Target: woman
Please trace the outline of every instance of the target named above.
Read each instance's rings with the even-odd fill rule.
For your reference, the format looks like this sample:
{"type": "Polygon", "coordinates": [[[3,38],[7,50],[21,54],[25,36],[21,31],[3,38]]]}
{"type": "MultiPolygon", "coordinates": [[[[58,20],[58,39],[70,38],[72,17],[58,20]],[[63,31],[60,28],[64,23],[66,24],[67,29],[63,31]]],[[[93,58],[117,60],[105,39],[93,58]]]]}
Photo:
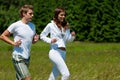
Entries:
{"type": "Polygon", "coordinates": [[[59,74],[61,73],[62,77],[61,80],[68,80],[70,75],[68,68],[65,62],[66,52],[66,43],[70,41],[73,41],[75,38],[75,32],[71,32],[70,34],[69,24],[65,21],[66,13],[64,9],[60,7],[59,7],[55,9],[53,20],[49,23],[48,24],[41,33],[40,36],[41,40],[42,40],[50,44],[51,46],[51,48],[49,52],[49,57],[52,62],[54,65],[52,71],[48,80],[56,80],[59,74]],[[50,34],[50,38],[49,39],[48,34],[50,34]]]}

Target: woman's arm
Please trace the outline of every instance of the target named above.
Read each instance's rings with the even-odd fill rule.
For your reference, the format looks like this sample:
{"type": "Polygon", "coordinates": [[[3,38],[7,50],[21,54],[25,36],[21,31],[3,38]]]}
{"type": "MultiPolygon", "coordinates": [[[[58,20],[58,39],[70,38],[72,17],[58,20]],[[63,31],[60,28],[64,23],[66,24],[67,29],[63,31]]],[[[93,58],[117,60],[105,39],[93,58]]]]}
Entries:
{"type": "Polygon", "coordinates": [[[50,32],[50,25],[48,24],[41,33],[40,35],[40,39],[47,43],[51,43],[51,38],[48,37],[48,35],[50,32]]]}

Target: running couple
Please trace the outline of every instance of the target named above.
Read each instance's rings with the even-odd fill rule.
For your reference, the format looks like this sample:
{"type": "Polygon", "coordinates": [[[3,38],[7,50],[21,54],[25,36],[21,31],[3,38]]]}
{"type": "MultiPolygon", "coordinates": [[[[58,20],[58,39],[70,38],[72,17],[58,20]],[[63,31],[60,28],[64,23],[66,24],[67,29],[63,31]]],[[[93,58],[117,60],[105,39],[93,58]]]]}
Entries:
{"type": "Polygon", "coordinates": [[[68,68],[65,62],[66,52],[66,43],[69,42],[73,41],[75,38],[75,32],[71,32],[70,34],[70,30],[69,23],[65,21],[66,13],[64,9],[60,7],[56,8],[54,12],[53,20],[49,23],[47,25],[41,33],[40,35],[41,36],[37,35],[35,29],[35,25],[31,22],[33,15],[33,6],[31,5],[25,5],[21,7],[19,12],[21,17],[21,20],[17,20],[19,21],[13,23],[1,34],[0,39],[14,46],[13,52],[12,55],[12,59],[13,63],[16,73],[16,80],[31,80],[31,76],[28,67],[29,67],[30,57],[30,51],[32,43],[36,43],[39,39],[39,36],[41,38],[40,39],[50,44],[51,45],[49,53],[49,57],[53,64],[53,68],[51,73],[48,79],[49,80],[57,80],[57,78],[60,74],[62,75],[61,80],[68,80],[70,75],[69,69],[68,68]],[[14,40],[12,40],[9,38],[10,34],[13,34],[14,40]],[[50,37],[48,37],[48,34],[50,34],[50,37]]]}

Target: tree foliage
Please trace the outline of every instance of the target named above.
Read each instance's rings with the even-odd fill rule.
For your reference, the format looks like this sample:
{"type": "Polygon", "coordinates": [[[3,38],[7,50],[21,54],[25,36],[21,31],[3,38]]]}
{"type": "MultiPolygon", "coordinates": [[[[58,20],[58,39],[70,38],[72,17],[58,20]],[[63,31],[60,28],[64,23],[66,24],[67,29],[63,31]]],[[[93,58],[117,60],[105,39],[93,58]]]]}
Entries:
{"type": "Polygon", "coordinates": [[[76,32],[76,40],[82,41],[86,41],[105,42],[120,42],[119,40],[120,38],[120,4],[119,6],[120,1],[118,0],[74,0],[76,1],[72,0],[26,0],[28,1],[22,0],[5,0],[7,1],[0,0],[0,29],[1,27],[0,32],[1,34],[10,24],[19,19],[18,11],[20,7],[24,4],[32,4],[34,7],[34,15],[33,22],[35,23],[37,31],[37,33],[40,33],[43,29],[50,21],[53,17],[53,12],[56,7],[61,6],[65,8],[67,13],[67,20],[70,24],[70,28],[76,32]]]}

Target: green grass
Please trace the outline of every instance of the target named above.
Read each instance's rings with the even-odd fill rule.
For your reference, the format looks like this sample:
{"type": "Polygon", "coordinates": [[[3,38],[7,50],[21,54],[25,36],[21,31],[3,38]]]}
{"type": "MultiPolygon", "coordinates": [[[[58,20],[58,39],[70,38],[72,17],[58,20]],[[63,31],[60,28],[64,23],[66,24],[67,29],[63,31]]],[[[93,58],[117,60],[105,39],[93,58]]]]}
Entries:
{"type": "MultiPolygon", "coordinates": [[[[70,75],[70,80],[120,80],[120,43],[102,43],[84,42],[79,42],[75,41],[77,42],[68,43],[67,46],[67,50],[66,63],[70,71],[71,77],[70,75]]],[[[51,71],[52,67],[52,65],[50,61],[48,56],[49,48],[49,44],[39,41],[38,43],[32,45],[31,54],[31,58],[30,71],[32,76],[32,80],[47,80],[51,71]]],[[[12,63],[11,59],[12,47],[13,46],[9,45],[2,41],[0,41],[0,79],[3,80],[15,80],[15,72],[12,63]]],[[[60,76],[59,79],[60,80],[60,76]]]]}

